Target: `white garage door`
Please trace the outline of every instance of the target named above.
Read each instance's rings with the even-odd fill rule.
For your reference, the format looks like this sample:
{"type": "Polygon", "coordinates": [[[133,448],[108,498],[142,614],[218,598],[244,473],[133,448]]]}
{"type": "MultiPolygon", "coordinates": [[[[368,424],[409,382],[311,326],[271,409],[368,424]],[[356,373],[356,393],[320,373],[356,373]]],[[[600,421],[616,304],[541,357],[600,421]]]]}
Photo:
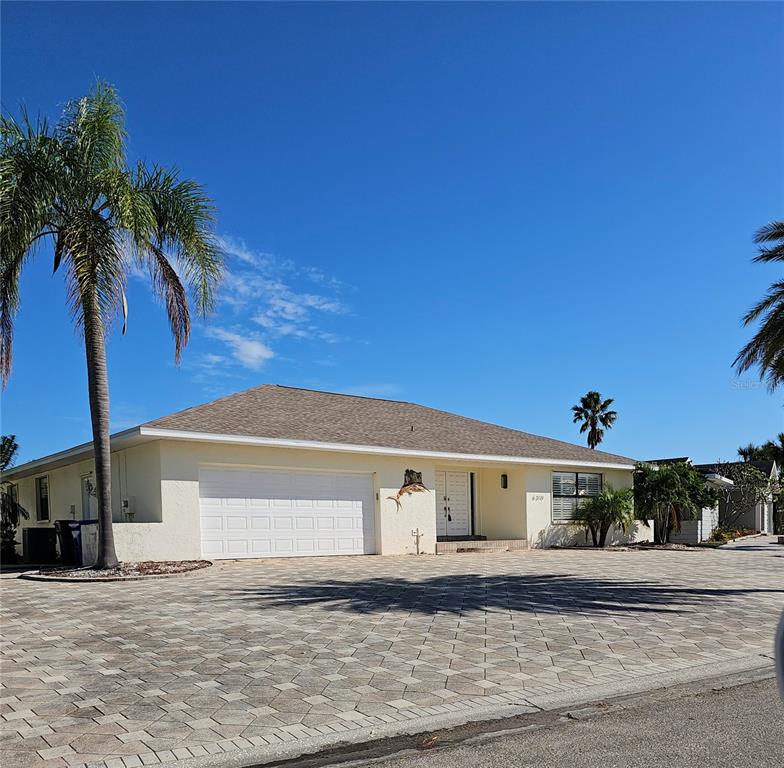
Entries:
{"type": "Polygon", "coordinates": [[[199,481],[202,555],[211,559],[364,554],[375,552],[373,527],[374,499],[372,480],[369,475],[362,475],[266,470],[230,469],[202,469],[199,481]]]}

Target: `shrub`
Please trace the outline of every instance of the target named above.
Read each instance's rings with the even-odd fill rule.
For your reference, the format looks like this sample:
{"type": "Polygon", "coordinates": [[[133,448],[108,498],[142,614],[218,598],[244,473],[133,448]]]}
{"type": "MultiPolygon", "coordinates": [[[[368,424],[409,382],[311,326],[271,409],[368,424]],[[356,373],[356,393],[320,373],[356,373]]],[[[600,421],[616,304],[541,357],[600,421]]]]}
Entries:
{"type": "Polygon", "coordinates": [[[587,527],[591,534],[593,545],[597,547],[604,547],[610,528],[614,526],[623,529],[626,534],[635,521],[633,506],[633,492],[631,488],[621,489],[616,489],[608,483],[597,496],[590,497],[579,505],[574,518],[575,523],[587,527]]]}

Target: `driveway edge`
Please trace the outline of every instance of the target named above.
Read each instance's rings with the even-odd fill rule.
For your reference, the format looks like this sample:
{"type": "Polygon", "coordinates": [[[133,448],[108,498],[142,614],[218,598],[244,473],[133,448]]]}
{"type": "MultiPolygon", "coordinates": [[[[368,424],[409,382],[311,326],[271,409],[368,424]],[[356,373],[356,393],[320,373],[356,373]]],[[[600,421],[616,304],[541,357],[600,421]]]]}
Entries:
{"type": "Polygon", "coordinates": [[[453,713],[419,717],[411,721],[394,723],[313,738],[299,739],[291,743],[250,748],[195,758],[178,760],[171,764],[177,768],[246,768],[302,758],[314,758],[322,751],[337,751],[341,748],[357,751],[360,746],[370,747],[373,743],[396,737],[423,734],[470,724],[477,724],[596,703],[608,699],[634,695],[685,684],[767,669],[774,675],[773,655],[760,654],[717,663],[711,663],[672,672],[645,675],[550,695],[524,697],[520,696],[517,703],[500,704],[495,703],[453,713]]]}

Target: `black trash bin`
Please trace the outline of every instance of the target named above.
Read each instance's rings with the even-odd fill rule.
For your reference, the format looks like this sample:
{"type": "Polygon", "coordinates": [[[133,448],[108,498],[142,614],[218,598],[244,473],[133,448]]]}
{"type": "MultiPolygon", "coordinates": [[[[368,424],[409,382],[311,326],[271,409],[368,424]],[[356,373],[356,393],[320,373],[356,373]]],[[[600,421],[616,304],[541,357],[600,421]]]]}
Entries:
{"type": "Polygon", "coordinates": [[[79,567],[83,565],[81,538],[81,522],[73,520],[58,520],[54,522],[60,547],[61,560],[63,564],[79,567]]]}

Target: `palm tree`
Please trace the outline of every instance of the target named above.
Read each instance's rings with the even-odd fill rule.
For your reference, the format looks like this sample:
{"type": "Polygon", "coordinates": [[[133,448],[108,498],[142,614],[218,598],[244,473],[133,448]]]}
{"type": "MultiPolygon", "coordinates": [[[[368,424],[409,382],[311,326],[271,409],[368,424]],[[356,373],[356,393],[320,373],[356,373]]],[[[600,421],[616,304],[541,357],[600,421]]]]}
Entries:
{"type": "Polygon", "coordinates": [[[18,446],[15,435],[1,435],[0,440],[0,560],[4,563],[11,563],[16,561],[16,532],[20,519],[29,519],[29,515],[25,508],[19,504],[11,484],[4,481],[1,475],[13,464],[18,452],[18,446]]]}
{"type": "Polygon", "coordinates": [[[714,506],[718,499],[718,493],[706,484],[704,477],[687,461],[655,465],[643,463],[637,465],[634,474],[634,505],[636,518],[647,524],[648,519],[653,521],[654,544],[667,544],[669,539],[672,530],[680,530],[682,521],[697,515],[701,509],[714,506]]]}
{"type": "Polygon", "coordinates": [[[633,493],[632,488],[615,489],[611,484],[606,483],[598,495],[586,498],[578,507],[573,518],[575,523],[586,526],[590,532],[594,547],[605,547],[607,536],[612,527],[621,528],[626,535],[636,521],[634,510],[633,493]]]}
{"type": "MultiPolygon", "coordinates": [[[[742,349],[732,364],[740,374],[757,366],[761,380],[766,380],[771,391],[784,382],[784,279],[772,283],[768,292],[743,318],[744,327],[760,319],[760,325],[755,335],[742,349]]],[[[759,254],[754,258],[754,262],[765,263],[777,261],[784,262],[784,221],[775,221],[761,228],[755,235],[754,242],[760,245],[759,254]]]]}
{"type": "Polygon", "coordinates": [[[124,288],[131,263],[149,270],[153,290],[165,303],[178,361],[190,334],[189,300],[183,282],[189,286],[196,309],[205,314],[211,307],[222,269],[222,255],[212,234],[214,207],[200,185],[160,166],[129,165],[126,156],[124,110],[113,87],[99,82],[90,94],[67,104],[60,122],[53,127],[40,117],[33,123],[23,111],[20,120],[4,117],[0,121],[0,372],[5,386],[11,370],[13,321],[19,306],[19,283],[21,271],[42,240],[52,239],[54,272],[64,270],[68,302],[76,323],[84,335],[94,450],[99,524],[99,551],[96,568],[111,568],[117,564],[112,531],[108,383],[105,344],[110,325],[122,311],[124,332],[127,308],[124,288]]]}
{"type": "Polygon", "coordinates": [[[779,467],[784,467],[784,432],[777,434],[776,440],[768,440],[764,443],[760,445],[752,443],[739,447],[737,451],[738,455],[742,460],[747,462],[752,461],[775,460],[779,467]]]}
{"type": "Polygon", "coordinates": [[[588,432],[587,442],[589,447],[594,450],[604,437],[605,428],[610,430],[617,418],[617,412],[609,409],[614,400],[610,398],[603,400],[599,392],[590,391],[585,395],[581,397],[579,405],[572,406],[573,416],[573,423],[581,422],[580,433],[588,432]]]}

